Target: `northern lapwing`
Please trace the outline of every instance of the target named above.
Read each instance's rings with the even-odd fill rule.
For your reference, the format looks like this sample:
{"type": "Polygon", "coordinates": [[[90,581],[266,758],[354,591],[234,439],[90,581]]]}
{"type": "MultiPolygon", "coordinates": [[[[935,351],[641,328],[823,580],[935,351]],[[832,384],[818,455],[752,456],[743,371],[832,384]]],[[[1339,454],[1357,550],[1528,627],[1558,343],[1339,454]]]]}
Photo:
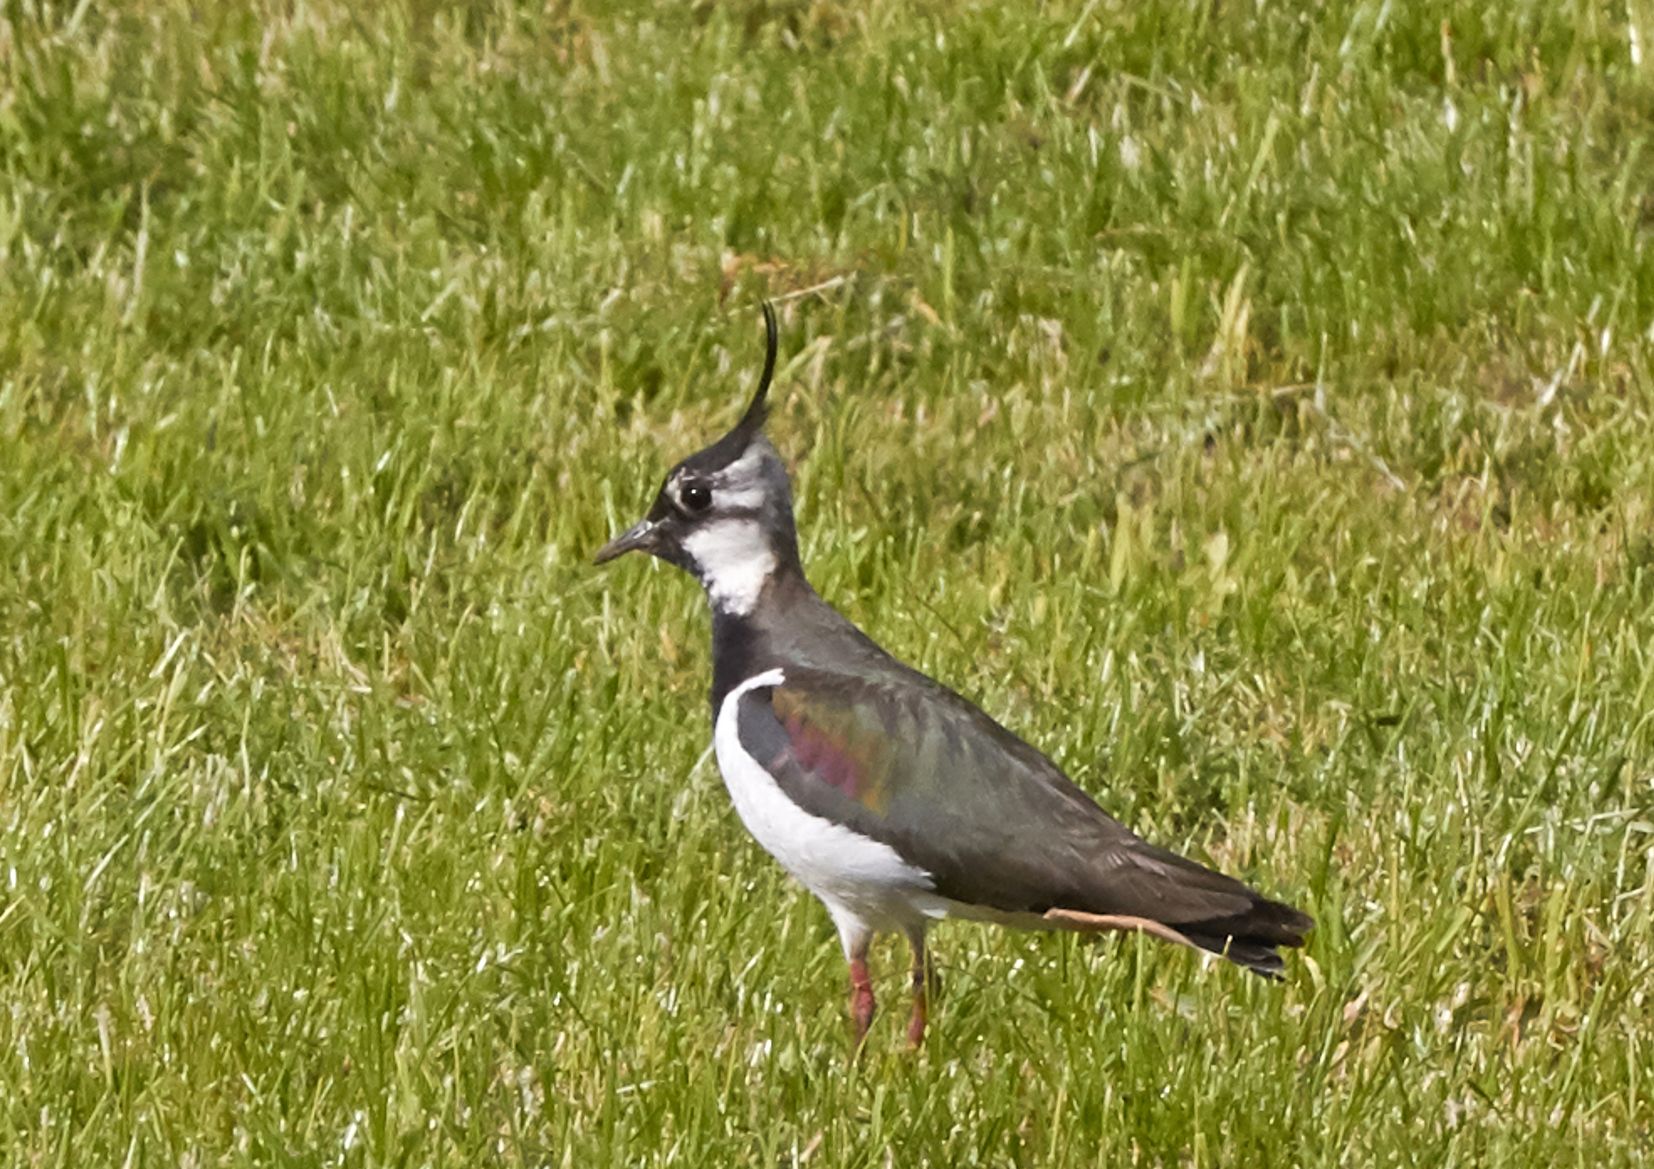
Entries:
{"type": "Polygon", "coordinates": [[[830,912],[850,967],[850,1015],[858,1048],[875,1012],[866,956],[875,933],[901,932],[912,946],[914,1003],[907,1037],[915,1046],[923,1040],[932,975],[925,942],[928,927],[943,916],[985,920],[1018,927],[1138,931],[1214,954],[1270,977],[1284,969],[1278,948],[1300,946],[1312,918],[1203,865],[1146,842],[1112,818],[1042,754],[955,692],[894,658],[817,594],[801,566],[787,471],[762,431],[777,352],[776,315],[764,305],[768,349],[756,394],[733,430],[671,469],[646,517],[597,552],[598,564],[641,550],[691,572],[703,585],[712,608],[714,750],[728,792],[745,827],[830,912]]]}

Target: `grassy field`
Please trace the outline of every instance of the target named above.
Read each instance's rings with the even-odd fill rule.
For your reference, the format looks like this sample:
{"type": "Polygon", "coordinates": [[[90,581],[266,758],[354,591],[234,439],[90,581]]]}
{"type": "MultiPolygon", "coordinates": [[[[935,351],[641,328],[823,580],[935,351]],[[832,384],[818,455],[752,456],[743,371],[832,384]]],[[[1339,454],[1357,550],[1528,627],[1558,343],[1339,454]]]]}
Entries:
{"type": "Polygon", "coordinates": [[[1640,1164],[1654,1131],[1654,48],[1654,6],[1541,0],[1409,4],[758,2],[643,5],[15,3],[0,24],[0,1165],[1610,1166],[1640,1164]],[[658,565],[587,566],[598,543],[645,507],[666,467],[733,421],[761,357],[758,299],[786,300],[775,440],[793,462],[806,559],[818,588],[886,644],[1039,743],[1122,819],[1310,909],[1320,925],[1278,986],[1140,942],[939,929],[944,992],[923,1054],[902,1049],[905,954],[893,940],[875,953],[883,1013],[861,1064],[847,1062],[843,963],[825,914],[743,834],[709,759],[707,616],[693,582],[658,565]]]}

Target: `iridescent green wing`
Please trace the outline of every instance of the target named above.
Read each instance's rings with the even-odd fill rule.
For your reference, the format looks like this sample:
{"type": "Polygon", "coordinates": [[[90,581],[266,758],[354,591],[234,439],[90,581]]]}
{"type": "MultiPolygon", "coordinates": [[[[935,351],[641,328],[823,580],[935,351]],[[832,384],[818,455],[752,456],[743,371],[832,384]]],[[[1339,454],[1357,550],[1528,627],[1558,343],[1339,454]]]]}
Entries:
{"type": "Polygon", "coordinates": [[[782,790],[804,809],[886,843],[931,875],[938,893],[955,900],[1010,911],[1043,912],[1047,907],[1095,904],[1097,876],[1124,850],[1143,843],[1104,813],[1047,759],[960,697],[916,675],[878,681],[792,667],[785,669],[783,683],[744,694],[738,716],[742,745],[773,774],[782,790]]]}
{"type": "Polygon", "coordinates": [[[1281,968],[1275,946],[1300,944],[1311,919],[1286,905],[1268,900],[1238,881],[1142,840],[1104,812],[1042,755],[955,693],[906,670],[872,679],[788,666],[779,685],[746,692],[738,712],[740,742],[773,776],[785,794],[807,811],[885,843],[930,876],[936,894],[967,905],[1010,913],[1041,914],[1053,909],[1146,918],[1176,927],[1192,942],[1270,974],[1281,968]]]}

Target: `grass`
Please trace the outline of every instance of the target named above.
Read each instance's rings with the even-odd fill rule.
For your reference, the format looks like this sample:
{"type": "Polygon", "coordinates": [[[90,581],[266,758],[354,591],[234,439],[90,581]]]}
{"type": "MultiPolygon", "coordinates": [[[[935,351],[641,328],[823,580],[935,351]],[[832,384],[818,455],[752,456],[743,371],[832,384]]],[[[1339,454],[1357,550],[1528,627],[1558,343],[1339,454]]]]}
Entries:
{"type": "Polygon", "coordinates": [[[1646,3],[994,4],[774,2],[680,5],[43,5],[20,0],[0,15],[0,1163],[20,1165],[1637,1165],[1654,1128],[1654,477],[1653,10],[1646,3]],[[923,1055],[901,1050],[902,951],[877,951],[883,1014],[861,1066],[846,1064],[842,963],[825,914],[742,834],[709,761],[705,603],[665,567],[588,568],[589,553],[645,506],[664,468],[730,423],[761,352],[755,301],[826,284],[787,304],[776,440],[792,460],[807,561],[818,587],[894,651],[981,701],[1134,825],[1310,908],[1321,924],[1278,986],[1137,941],[1086,942],[951,925],[937,935],[947,988],[923,1055]]]}

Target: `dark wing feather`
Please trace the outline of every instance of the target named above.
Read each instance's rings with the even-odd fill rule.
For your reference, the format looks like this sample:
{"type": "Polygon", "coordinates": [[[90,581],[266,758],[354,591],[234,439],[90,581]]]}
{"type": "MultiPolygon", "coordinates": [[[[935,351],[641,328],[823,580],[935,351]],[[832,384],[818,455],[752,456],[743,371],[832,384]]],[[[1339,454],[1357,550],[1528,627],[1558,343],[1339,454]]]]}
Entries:
{"type": "Polygon", "coordinates": [[[1240,882],[1144,841],[1104,812],[1045,757],[964,699],[916,674],[879,681],[789,666],[781,685],[747,692],[738,713],[742,746],[773,773],[788,796],[807,810],[886,843],[932,876],[938,894],[965,904],[1007,913],[1041,914],[1054,909],[1149,918],[1178,929],[1198,945],[1268,973],[1281,967],[1274,947],[1299,945],[1312,922],[1305,914],[1261,896],[1240,882]]]}

